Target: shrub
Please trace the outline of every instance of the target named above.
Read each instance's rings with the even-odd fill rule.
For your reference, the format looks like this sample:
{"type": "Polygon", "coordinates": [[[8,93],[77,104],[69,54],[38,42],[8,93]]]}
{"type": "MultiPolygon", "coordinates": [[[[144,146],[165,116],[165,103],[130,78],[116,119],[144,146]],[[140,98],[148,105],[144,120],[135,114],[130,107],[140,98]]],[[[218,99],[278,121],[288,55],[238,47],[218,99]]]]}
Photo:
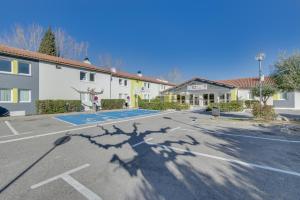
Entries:
{"type": "Polygon", "coordinates": [[[50,114],[57,113],[74,112],[78,112],[83,110],[83,107],[80,100],[37,100],[36,103],[37,113],[40,114],[50,114]]]}
{"type": "Polygon", "coordinates": [[[143,109],[156,110],[165,110],[169,109],[184,110],[189,109],[189,105],[187,104],[181,104],[173,102],[168,102],[152,101],[146,101],[144,100],[139,102],[139,107],[143,109]]]}
{"type": "Polygon", "coordinates": [[[252,109],[254,105],[255,104],[260,102],[257,100],[246,100],[245,103],[246,108],[252,109]]]}
{"type": "Polygon", "coordinates": [[[235,112],[242,111],[243,109],[243,102],[239,101],[231,101],[229,102],[213,103],[209,104],[209,105],[206,110],[207,111],[211,111],[213,107],[219,107],[221,112],[235,112]]]}
{"type": "Polygon", "coordinates": [[[274,120],[276,118],[276,114],[272,106],[268,105],[262,105],[261,112],[260,111],[260,105],[261,104],[257,103],[253,105],[252,112],[253,116],[258,119],[270,120],[274,120]]]}
{"type": "Polygon", "coordinates": [[[106,110],[117,109],[122,109],[125,103],[125,100],[123,99],[102,99],[101,101],[101,105],[102,109],[106,110]]]}

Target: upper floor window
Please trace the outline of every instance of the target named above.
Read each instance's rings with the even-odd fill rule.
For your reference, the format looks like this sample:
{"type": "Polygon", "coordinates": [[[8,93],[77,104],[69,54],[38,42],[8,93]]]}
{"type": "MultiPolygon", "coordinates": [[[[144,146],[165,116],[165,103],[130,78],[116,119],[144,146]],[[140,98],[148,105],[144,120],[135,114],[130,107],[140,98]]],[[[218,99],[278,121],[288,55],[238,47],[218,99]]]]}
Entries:
{"type": "Polygon", "coordinates": [[[12,102],[12,90],[10,89],[0,89],[0,102],[5,103],[12,102]]]}
{"type": "Polygon", "coordinates": [[[23,74],[30,75],[31,73],[30,69],[30,65],[29,63],[19,62],[18,65],[18,72],[19,74],[23,74]]]}
{"type": "Polygon", "coordinates": [[[127,86],[127,80],[124,80],[124,86],[127,86]]]}
{"type": "Polygon", "coordinates": [[[31,90],[24,89],[20,89],[19,92],[19,97],[20,95],[19,100],[19,102],[23,103],[30,102],[31,102],[31,90]]]}
{"type": "Polygon", "coordinates": [[[127,79],[119,79],[119,85],[122,86],[127,86],[128,82],[127,79]]]}
{"type": "Polygon", "coordinates": [[[12,66],[11,61],[5,60],[1,60],[0,58],[0,71],[2,72],[11,73],[12,71],[12,66]]]}
{"type": "Polygon", "coordinates": [[[95,73],[90,73],[90,81],[93,82],[95,81],[95,73]]]}
{"type": "Polygon", "coordinates": [[[123,85],[123,79],[119,79],[119,85],[123,85]]]}
{"type": "Polygon", "coordinates": [[[82,80],[86,81],[87,79],[87,73],[82,71],[80,73],[80,80],[82,80]]]}

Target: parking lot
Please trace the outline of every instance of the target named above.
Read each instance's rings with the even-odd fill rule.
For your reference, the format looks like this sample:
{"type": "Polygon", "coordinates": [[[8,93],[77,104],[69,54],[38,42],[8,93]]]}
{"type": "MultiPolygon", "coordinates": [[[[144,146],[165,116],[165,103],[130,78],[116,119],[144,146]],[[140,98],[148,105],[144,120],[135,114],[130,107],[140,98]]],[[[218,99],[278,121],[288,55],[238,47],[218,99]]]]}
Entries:
{"type": "Polygon", "coordinates": [[[91,119],[92,123],[75,124],[62,121],[52,117],[39,118],[35,117],[22,118],[9,121],[0,121],[0,199],[29,199],[34,200],[43,199],[90,199],[230,199],[299,199],[300,193],[300,137],[296,135],[288,135],[272,129],[256,126],[246,121],[217,120],[196,112],[189,112],[171,111],[167,112],[144,113],[137,115],[128,115],[124,112],[124,117],[117,117],[98,121],[91,119]]]}

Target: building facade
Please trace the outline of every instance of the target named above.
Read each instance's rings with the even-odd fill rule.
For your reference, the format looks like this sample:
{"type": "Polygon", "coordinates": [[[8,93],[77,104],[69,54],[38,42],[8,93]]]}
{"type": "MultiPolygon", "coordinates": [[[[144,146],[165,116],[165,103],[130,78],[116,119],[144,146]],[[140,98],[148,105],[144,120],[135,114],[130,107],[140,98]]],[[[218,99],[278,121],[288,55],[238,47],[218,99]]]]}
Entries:
{"type": "Polygon", "coordinates": [[[136,107],[138,96],[142,99],[152,99],[159,95],[162,90],[175,86],[166,81],[144,76],[141,74],[134,74],[98,67],[89,63],[76,61],[24,50],[0,45],[0,111],[2,114],[7,112],[11,115],[30,115],[36,113],[36,100],[80,100],[87,110],[93,105],[87,93],[88,90],[93,89],[97,94],[100,103],[101,99],[124,99],[129,103],[130,107],[136,107]]]}
{"type": "MultiPolygon", "coordinates": [[[[258,78],[243,78],[239,79],[225,80],[213,81],[201,78],[195,78],[190,80],[176,86],[172,88],[165,90],[162,94],[167,101],[171,101],[175,102],[186,103],[198,107],[205,107],[211,103],[226,102],[239,100],[243,101],[248,100],[259,100],[259,98],[254,96],[251,92],[252,88],[259,84],[258,78]]],[[[267,104],[273,106],[278,109],[300,109],[300,91],[294,91],[292,92],[278,92],[268,99],[267,104]]],[[[270,77],[266,77],[263,82],[263,84],[270,85],[274,84],[270,77]]]]}

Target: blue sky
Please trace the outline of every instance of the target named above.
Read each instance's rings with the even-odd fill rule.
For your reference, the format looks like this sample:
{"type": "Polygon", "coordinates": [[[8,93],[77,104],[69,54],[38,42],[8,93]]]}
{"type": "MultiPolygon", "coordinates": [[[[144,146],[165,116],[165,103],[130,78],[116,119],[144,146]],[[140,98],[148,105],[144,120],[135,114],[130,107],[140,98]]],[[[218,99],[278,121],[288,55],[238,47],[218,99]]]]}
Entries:
{"type": "Polygon", "coordinates": [[[257,76],[257,62],[253,59],[257,52],[262,51],[267,55],[263,70],[267,73],[277,58],[279,53],[283,51],[290,53],[300,48],[300,0],[269,1],[259,0],[229,0],[185,1],[150,0],[146,1],[114,0],[99,1],[85,0],[72,1],[54,0],[18,0],[1,1],[0,24],[0,32],[8,29],[14,24],[25,24],[37,23],[44,26],[61,27],[78,40],[88,41],[90,45],[89,56],[93,62],[98,54],[111,53],[113,57],[120,58],[124,61],[123,69],[132,72],[140,70],[145,74],[155,76],[165,75],[171,69],[175,67],[180,69],[185,79],[197,76],[212,79],[224,79],[253,76],[257,76]]]}

